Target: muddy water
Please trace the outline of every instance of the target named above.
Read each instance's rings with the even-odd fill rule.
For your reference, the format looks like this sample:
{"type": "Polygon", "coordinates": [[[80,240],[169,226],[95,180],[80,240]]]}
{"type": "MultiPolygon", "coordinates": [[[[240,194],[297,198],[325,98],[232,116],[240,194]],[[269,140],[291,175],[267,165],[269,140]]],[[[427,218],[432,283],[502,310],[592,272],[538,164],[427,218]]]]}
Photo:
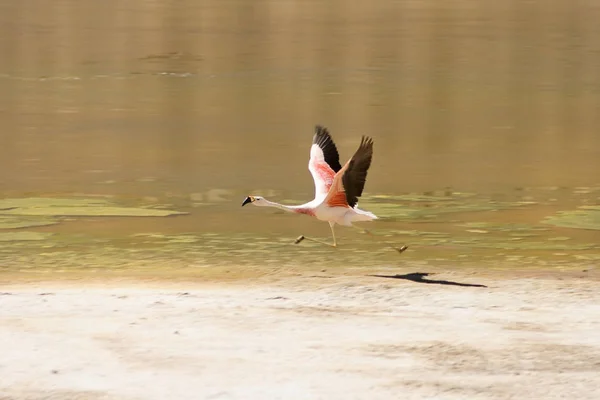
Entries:
{"type": "MultiPolygon", "coordinates": [[[[380,232],[379,242],[408,242],[414,251],[403,254],[425,262],[524,262],[569,265],[598,258],[598,230],[541,224],[559,211],[600,204],[600,164],[600,7],[591,1],[520,2],[468,2],[378,1],[350,6],[342,1],[106,1],[4,2],[0,9],[0,191],[5,198],[99,196],[121,206],[169,208],[189,213],[174,217],[106,217],[53,210],[44,214],[58,224],[13,228],[23,221],[5,223],[4,266],[12,269],[61,263],[75,267],[110,267],[124,258],[146,263],[181,260],[187,265],[256,263],[278,265],[285,262],[392,263],[396,256],[366,237],[342,230],[339,238],[353,248],[332,260],[329,249],[287,247],[297,234],[328,236],[327,225],[304,218],[238,206],[248,192],[270,195],[274,200],[303,202],[311,198],[313,187],[306,165],[314,123],[329,126],[344,160],[351,155],[362,133],[375,137],[375,157],[361,206],[383,216],[374,228],[380,232]],[[21,232],[52,234],[22,240],[21,232]],[[371,258],[357,257],[364,250],[371,258]]],[[[584,214],[586,222],[597,217],[584,214]]]]}

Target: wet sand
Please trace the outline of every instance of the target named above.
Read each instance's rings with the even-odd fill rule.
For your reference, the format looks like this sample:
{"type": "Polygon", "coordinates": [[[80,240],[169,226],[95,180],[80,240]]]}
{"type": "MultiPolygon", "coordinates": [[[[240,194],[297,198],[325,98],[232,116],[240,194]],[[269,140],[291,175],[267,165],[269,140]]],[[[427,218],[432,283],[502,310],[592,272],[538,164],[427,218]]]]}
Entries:
{"type": "Polygon", "coordinates": [[[241,277],[229,280],[184,278],[179,280],[102,278],[51,282],[6,278],[0,289],[0,378],[0,399],[381,399],[529,399],[600,398],[600,310],[599,271],[545,272],[495,272],[439,270],[428,276],[408,267],[373,270],[311,271],[241,277]]]}

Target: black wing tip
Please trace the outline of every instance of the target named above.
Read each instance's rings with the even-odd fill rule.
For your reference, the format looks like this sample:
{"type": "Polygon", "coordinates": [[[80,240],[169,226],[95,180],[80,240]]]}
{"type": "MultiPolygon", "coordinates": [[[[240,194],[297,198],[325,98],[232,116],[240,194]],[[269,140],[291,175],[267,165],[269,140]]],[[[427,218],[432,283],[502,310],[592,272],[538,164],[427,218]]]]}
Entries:
{"type": "MultiPolygon", "coordinates": [[[[333,139],[330,134],[328,128],[322,125],[317,124],[315,127],[315,133],[313,139],[313,144],[324,145],[328,142],[331,142],[333,145],[333,139]]],[[[372,137],[366,135],[362,135],[361,140],[360,147],[373,147],[374,141],[372,137]]]]}
{"type": "Polygon", "coordinates": [[[365,146],[372,147],[374,143],[374,142],[373,138],[369,136],[363,135],[361,139],[361,147],[365,146]]]}
{"type": "Polygon", "coordinates": [[[328,139],[332,139],[327,128],[321,125],[316,125],[315,128],[315,133],[313,139],[313,143],[317,145],[320,141],[324,141],[328,139]]]}
{"type": "Polygon", "coordinates": [[[361,139],[360,145],[355,154],[356,157],[362,158],[365,156],[372,156],[373,151],[374,141],[371,137],[363,135],[361,139]]]}
{"type": "Polygon", "coordinates": [[[371,163],[373,152],[373,139],[363,134],[359,147],[350,161],[350,166],[342,178],[345,190],[346,190],[346,197],[349,207],[355,207],[358,202],[358,200],[362,195],[368,173],[371,163]]]}
{"type": "Polygon", "coordinates": [[[339,155],[335,144],[327,128],[321,125],[315,125],[315,133],[313,139],[313,144],[317,145],[322,149],[326,162],[334,172],[338,172],[341,168],[341,164],[339,162],[339,155]]]}

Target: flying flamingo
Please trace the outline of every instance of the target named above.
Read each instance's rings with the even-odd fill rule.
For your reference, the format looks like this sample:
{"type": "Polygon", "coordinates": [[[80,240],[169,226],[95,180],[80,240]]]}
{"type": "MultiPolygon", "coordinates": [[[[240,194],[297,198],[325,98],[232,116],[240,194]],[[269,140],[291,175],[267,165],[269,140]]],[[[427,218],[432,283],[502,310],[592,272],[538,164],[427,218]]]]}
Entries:
{"type": "MultiPolygon", "coordinates": [[[[352,222],[365,221],[370,221],[378,218],[374,213],[357,208],[358,199],[362,194],[366,179],[367,173],[371,163],[373,151],[373,139],[363,136],[359,147],[351,159],[342,167],[339,162],[339,155],[335,144],[327,129],[317,125],[310,152],[308,168],[312,175],[315,186],[315,198],[311,202],[296,206],[289,206],[270,201],[260,196],[249,196],[243,201],[242,206],[251,203],[256,206],[273,207],[291,212],[313,216],[320,220],[329,222],[333,239],[332,244],[306,237],[302,235],[296,240],[296,244],[305,239],[335,247],[337,244],[333,225],[353,226],[352,222]]],[[[396,249],[401,252],[405,250],[396,249]]]]}

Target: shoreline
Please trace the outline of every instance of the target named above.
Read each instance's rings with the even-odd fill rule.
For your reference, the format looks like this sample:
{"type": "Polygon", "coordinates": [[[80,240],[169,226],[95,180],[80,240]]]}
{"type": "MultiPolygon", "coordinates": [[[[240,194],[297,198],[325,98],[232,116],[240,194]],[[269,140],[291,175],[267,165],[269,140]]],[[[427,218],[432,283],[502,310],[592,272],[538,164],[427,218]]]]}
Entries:
{"type": "Polygon", "coordinates": [[[374,275],[402,275],[419,273],[440,276],[462,277],[468,279],[477,278],[502,281],[524,279],[547,279],[556,280],[571,279],[600,280],[600,265],[591,264],[587,266],[578,265],[567,268],[553,268],[546,265],[522,267],[479,268],[462,266],[450,267],[418,264],[409,262],[401,266],[323,268],[313,266],[305,267],[295,267],[245,266],[241,268],[217,266],[213,267],[149,269],[119,269],[99,271],[75,270],[58,272],[43,270],[19,271],[0,271],[0,287],[36,284],[56,286],[68,286],[77,282],[84,282],[88,285],[111,285],[122,283],[133,285],[148,285],[157,286],[184,283],[192,285],[207,285],[260,283],[267,284],[297,278],[354,278],[358,282],[374,275]]]}
{"type": "Polygon", "coordinates": [[[0,398],[8,400],[51,399],[63,400],[86,399],[121,400],[286,398],[387,399],[402,393],[404,399],[477,399],[542,398],[550,400],[568,397],[591,400],[600,397],[600,379],[596,371],[600,361],[598,270],[574,272],[455,271],[407,266],[402,268],[326,270],[280,270],[276,273],[223,279],[200,279],[202,275],[165,279],[161,277],[85,276],[69,280],[16,280],[0,283],[0,351],[4,356],[1,365],[0,398]]]}

